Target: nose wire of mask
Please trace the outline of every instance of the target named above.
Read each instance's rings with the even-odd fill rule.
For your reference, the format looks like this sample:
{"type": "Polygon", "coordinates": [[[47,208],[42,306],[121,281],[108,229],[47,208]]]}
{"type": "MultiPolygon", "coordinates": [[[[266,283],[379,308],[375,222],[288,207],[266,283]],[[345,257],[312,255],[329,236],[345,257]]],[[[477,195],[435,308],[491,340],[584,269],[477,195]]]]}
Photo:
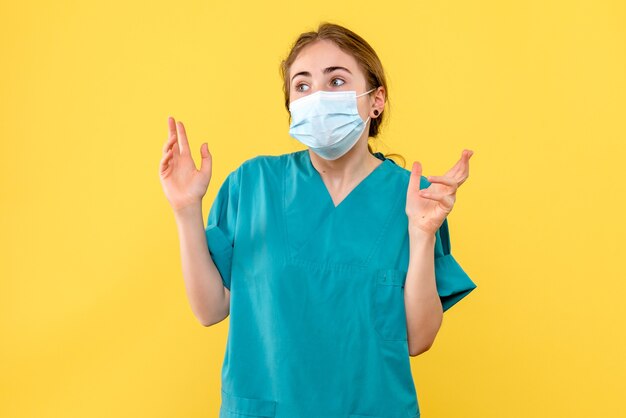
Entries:
{"type": "Polygon", "coordinates": [[[292,118],[289,134],[325,159],[332,160],[339,158],[352,148],[357,142],[370,118],[363,122],[358,111],[357,98],[371,92],[374,88],[357,96],[355,91],[328,91],[320,90],[314,93],[291,102],[289,108],[292,118]]]}

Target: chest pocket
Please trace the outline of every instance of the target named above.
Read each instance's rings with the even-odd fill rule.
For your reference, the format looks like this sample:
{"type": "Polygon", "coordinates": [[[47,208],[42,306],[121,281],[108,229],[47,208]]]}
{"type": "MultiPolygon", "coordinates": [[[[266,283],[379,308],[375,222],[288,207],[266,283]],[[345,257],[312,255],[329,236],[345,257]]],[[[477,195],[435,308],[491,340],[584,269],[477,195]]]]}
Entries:
{"type": "Polygon", "coordinates": [[[406,271],[394,269],[378,269],[375,274],[374,301],[373,305],[374,319],[374,325],[377,335],[383,340],[394,341],[392,340],[407,341],[407,335],[406,314],[404,300],[404,286],[406,278],[406,271]]]}

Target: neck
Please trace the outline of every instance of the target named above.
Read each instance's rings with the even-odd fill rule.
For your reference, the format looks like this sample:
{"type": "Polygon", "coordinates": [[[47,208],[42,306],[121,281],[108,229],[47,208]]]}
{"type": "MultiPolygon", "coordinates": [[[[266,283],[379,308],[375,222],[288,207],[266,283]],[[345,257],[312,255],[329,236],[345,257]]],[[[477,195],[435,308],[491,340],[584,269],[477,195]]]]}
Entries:
{"type": "Polygon", "coordinates": [[[362,178],[383,162],[378,158],[369,152],[366,144],[360,144],[360,140],[354,147],[341,157],[335,160],[327,160],[319,156],[309,149],[308,152],[312,163],[318,172],[328,179],[342,179],[349,182],[355,178],[362,178]]]}

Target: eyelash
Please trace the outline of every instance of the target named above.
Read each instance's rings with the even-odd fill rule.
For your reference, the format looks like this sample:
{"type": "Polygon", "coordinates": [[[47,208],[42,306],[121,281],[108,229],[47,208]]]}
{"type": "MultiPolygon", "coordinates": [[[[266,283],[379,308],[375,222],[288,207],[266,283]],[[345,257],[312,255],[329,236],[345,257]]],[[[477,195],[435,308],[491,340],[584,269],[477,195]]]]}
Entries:
{"type": "MultiPolygon", "coordinates": [[[[295,88],[297,92],[302,92],[299,88],[300,86],[304,84],[305,83],[300,83],[296,85],[295,88]]],[[[345,84],[345,80],[342,79],[338,77],[336,77],[331,80],[331,84],[334,80],[340,80],[344,83],[339,86],[345,84]]],[[[339,87],[338,85],[337,87],[339,87]]]]}

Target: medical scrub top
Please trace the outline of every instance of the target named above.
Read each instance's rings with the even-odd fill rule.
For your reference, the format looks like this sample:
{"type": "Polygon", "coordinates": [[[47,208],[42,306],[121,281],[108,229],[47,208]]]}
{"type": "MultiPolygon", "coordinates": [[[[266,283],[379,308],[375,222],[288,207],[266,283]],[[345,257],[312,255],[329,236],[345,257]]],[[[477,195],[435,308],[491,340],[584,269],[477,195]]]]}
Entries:
{"type": "MultiPolygon", "coordinates": [[[[410,366],[404,299],[404,287],[409,259],[408,220],[405,211],[406,195],[410,172],[378,153],[375,157],[384,160],[335,207],[319,172],[313,167],[308,149],[276,156],[261,155],[245,161],[228,175],[220,187],[210,210],[205,231],[210,254],[230,295],[230,320],[222,373],[220,418],[263,417],[298,418],[420,418],[420,412],[410,366]]],[[[437,290],[445,312],[477,287],[451,255],[447,218],[436,233],[434,260],[437,290]]],[[[431,184],[422,175],[421,189],[431,184]]]]}

